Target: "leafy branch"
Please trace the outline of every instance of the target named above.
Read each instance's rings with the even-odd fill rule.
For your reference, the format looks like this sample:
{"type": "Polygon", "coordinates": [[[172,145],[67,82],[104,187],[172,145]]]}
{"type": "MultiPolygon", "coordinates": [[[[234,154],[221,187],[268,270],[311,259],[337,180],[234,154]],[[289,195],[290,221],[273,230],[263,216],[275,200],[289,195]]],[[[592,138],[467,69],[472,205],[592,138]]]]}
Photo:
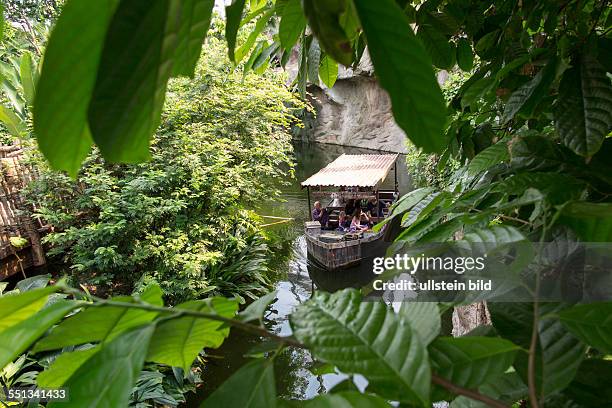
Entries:
{"type": "MultiPolygon", "coordinates": [[[[309,349],[309,347],[291,337],[282,337],[270,332],[263,327],[243,322],[237,319],[227,318],[214,313],[209,313],[190,310],[179,310],[175,308],[162,307],[149,304],[136,297],[134,303],[122,302],[100,298],[80,290],[72,288],[66,288],[61,291],[78,299],[83,299],[93,302],[87,307],[96,307],[109,306],[148,311],[153,312],[160,312],[163,316],[158,320],[175,319],[184,316],[190,316],[195,318],[212,320],[222,322],[230,326],[251,334],[270,339],[283,345],[304,349],[309,349]]],[[[489,397],[474,390],[462,387],[455,384],[432,372],[431,376],[432,382],[445,388],[449,391],[458,395],[462,395],[498,408],[507,408],[508,406],[502,402],[489,397]]]]}
{"type": "Polygon", "coordinates": [[[165,319],[174,319],[186,316],[217,321],[224,323],[230,326],[252,334],[271,339],[282,344],[299,348],[306,348],[303,344],[290,337],[282,337],[270,332],[262,327],[251,324],[245,323],[239,320],[225,317],[214,313],[209,313],[191,310],[171,308],[152,305],[141,300],[136,296],[136,303],[121,302],[100,298],[76,289],[71,288],[67,288],[62,291],[77,298],[83,298],[92,302],[88,307],[114,306],[129,309],[135,309],[153,312],[157,312],[166,315],[165,319]]]}

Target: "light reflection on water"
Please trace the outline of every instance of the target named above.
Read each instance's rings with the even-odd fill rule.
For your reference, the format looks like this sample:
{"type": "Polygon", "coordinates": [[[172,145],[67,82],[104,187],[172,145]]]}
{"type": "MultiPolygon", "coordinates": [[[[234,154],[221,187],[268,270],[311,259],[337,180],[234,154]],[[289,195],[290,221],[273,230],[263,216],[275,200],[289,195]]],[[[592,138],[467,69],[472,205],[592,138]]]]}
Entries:
{"type": "MultiPolygon", "coordinates": [[[[342,154],[377,153],[368,150],[329,145],[303,144],[299,143],[294,145],[296,161],[296,179],[283,189],[284,203],[268,203],[257,210],[260,214],[295,218],[293,222],[276,227],[287,241],[290,253],[278,268],[275,287],[278,292],[276,301],[271,305],[265,318],[265,325],[271,331],[286,337],[292,333],[288,317],[296,306],[310,298],[313,290],[333,291],[350,286],[358,287],[370,280],[372,274],[371,269],[363,266],[335,272],[324,271],[308,261],[306,250],[306,241],[303,235],[303,222],[307,220],[309,212],[306,191],[300,188],[299,183],[342,154]]],[[[275,359],[275,373],[277,381],[277,393],[282,397],[294,399],[307,399],[324,392],[347,378],[343,373],[316,375],[309,370],[314,364],[309,352],[305,350],[288,348],[275,359]]],[[[188,406],[197,406],[233,373],[250,359],[244,355],[251,349],[262,341],[258,338],[232,329],[232,333],[220,349],[212,351],[203,373],[203,386],[196,396],[191,396],[188,406]]],[[[398,178],[401,193],[407,192],[410,187],[410,180],[406,170],[404,158],[400,157],[398,161],[398,178]]],[[[362,391],[368,383],[362,376],[354,376],[353,381],[362,391]]]]}

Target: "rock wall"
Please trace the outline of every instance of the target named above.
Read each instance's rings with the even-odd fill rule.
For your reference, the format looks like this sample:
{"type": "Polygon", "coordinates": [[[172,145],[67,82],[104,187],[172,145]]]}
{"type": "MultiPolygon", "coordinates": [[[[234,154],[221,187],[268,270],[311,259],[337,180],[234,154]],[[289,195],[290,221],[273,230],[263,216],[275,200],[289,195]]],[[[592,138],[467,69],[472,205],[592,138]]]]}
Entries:
{"type": "Polygon", "coordinates": [[[314,86],[309,89],[312,96],[311,101],[316,110],[316,117],[309,132],[305,132],[308,139],[312,141],[403,153],[406,153],[405,134],[396,124],[392,117],[390,100],[386,92],[381,88],[373,77],[358,75],[339,79],[332,89],[324,89],[314,86]]]}
{"type": "MultiPolygon", "coordinates": [[[[303,140],[402,153],[406,153],[406,138],[404,132],[396,125],[391,112],[391,105],[389,96],[378,84],[373,75],[373,68],[370,60],[366,52],[356,70],[348,69],[341,66],[338,79],[333,87],[329,89],[322,84],[320,86],[310,85],[308,89],[311,102],[316,111],[316,115],[306,122],[306,128],[297,136],[303,140]]],[[[291,78],[293,69],[289,68],[291,78]]],[[[288,65],[293,65],[291,60],[288,65]]]]}

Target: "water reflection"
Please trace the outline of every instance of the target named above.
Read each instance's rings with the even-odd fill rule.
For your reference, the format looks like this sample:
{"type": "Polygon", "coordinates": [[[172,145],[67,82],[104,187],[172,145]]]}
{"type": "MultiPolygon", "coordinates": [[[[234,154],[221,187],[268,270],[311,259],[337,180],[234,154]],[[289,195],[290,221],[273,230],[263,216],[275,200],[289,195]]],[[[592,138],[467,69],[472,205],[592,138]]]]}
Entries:
{"type": "MultiPolygon", "coordinates": [[[[371,262],[365,261],[355,267],[332,272],[324,270],[309,262],[306,251],[306,241],[303,235],[303,224],[307,219],[309,212],[306,191],[300,188],[299,182],[310,176],[342,154],[357,154],[378,153],[370,150],[330,145],[304,144],[298,142],[294,147],[296,160],[295,179],[283,189],[284,203],[268,203],[257,210],[260,214],[295,218],[293,222],[275,227],[277,232],[287,240],[289,252],[278,266],[276,288],[278,292],[278,299],[271,306],[265,318],[265,325],[271,331],[284,336],[290,335],[292,331],[287,317],[295,307],[309,298],[314,290],[323,290],[331,292],[348,287],[360,287],[370,281],[373,276],[371,262]]],[[[313,365],[313,359],[306,350],[288,348],[275,359],[275,369],[278,393],[281,397],[296,399],[307,399],[324,392],[348,378],[342,374],[331,374],[315,375],[310,370],[313,365]]],[[[245,356],[254,347],[261,343],[261,339],[232,329],[231,334],[221,348],[212,352],[204,369],[203,376],[204,387],[189,401],[188,406],[196,407],[213,391],[238,369],[250,359],[245,356]]],[[[401,195],[410,190],[410,180],[406,169],[404,157],[400,157],[397,162],[398,166],[398,181],[401,195]]],[[[358,388],[363,389],[366,384],[362,377],[356,375],[353,379],[358,388]]],[[[384,188],[393,188],[393,176],[389,176],[384,188]]]]}

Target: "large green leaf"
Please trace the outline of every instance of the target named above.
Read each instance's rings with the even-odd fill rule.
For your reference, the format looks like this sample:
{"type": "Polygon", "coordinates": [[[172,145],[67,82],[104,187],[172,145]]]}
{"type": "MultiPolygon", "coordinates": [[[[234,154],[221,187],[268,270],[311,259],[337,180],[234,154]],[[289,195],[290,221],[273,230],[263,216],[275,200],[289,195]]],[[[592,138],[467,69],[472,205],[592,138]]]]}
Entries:
{"type": "Polygon", "coordinates": [[[559,94],[554,111],[556,129],[563,143],[577,154],[589,157],[598,151],[604,139],[611,129],[612,125],[612,87],[605,71],[597,61],[588,54],[581,58],[580,62],[564,73],[559,88],[559,94]]]}
{"type": "MultiPolygon", "coordinates": [[[[147,360],[178,367],[182,367],[185,371],[189,369],[200,351],[205,347],[216,348],[220,346],[229,333],[229,327],[218,321],[187,316],[163,321],[158,324],[153,338],[150,345],[147,360]]],[[[229,318],[233,317],[237,310],[237,301],[223,298],[213,298],[202,301],[192,301],[176,306],[177,310],[184,309],[216,314],[229,318]]]]}
{"type": "Polygon", "coordinates": [[[511,149],[511,167],[516,170],[527,170],[531,171],[540,170],[563,171],[572,170],[581,165],[580,158],[568,149],[546,138],[539,136],[526,136],[512,140],[511,149]]]}
{"type": "Polygon", "coordinates": [[[487,306],[491,314],[492,323],[496,329],[503,337],[524,348],[528,349],[530,345],[531,335],[531,329],[533,317],[533,304],[529,303],[506,302],[490,302],[487,306]]]}
{"type": "Polygon", "coordinates": [[[436,337],[440,332],[441,325],[440,312],[437,303],[429,302],[412,302],[404,301],[401,306],[399,312],[400,317],[410,324],[414,331],[421,339],[423,345],[428,346],[436,337]]]}
{"type": "Polygon", "coordinates": [[[34,102],[36,74],[34,63],[33,63],[31,54],[27,51],[22,54],[20,61],[20,75],[21,83],[26,101],[30,107],[34,102]]]}
{"type": "Polygon", "coordinates": [[[563,325],[577,337],[589,345],[598,349],[602,352],[612,354],[612,302],[605,303],[598,303],[578,305],[561,312],[559,317],[563,325]]]}
{"type": "Polygon", "coordinates": [[[2,344],[2,348],[0,348],[0,367],[3,367],[29,348],[32,343],[33,343],[51,327],[64,317],[68,313],[83,304],[75,301],[59,300],[26,319],[0,332],[0,344],[2,344]]]}
{"type": "Polygon", "coordinates": [[[519,347],[509,341],[499,338],[470,336],[456,338],[442,337],[435,340],[429,347],[429,353],[435,372],[457,385],[468,388],[478,387],[497,375],[503,374],[512,364],[519,347]]]}
{"type": "Polygon", "coordinates": [[[279,37],[282,47],[287,50],[291,50],[297,41],[306,26],[306,19],[303,13],[300,0],[289,0],[284,6],[279,26],[279,37]]]}
{"type": "Polygon", "coordinates": [[[472,48],[469,41],[464,38],[460,38],[457,43],[457,63],[461,70],[468,72],[473,68],[474,57],[473,53],[472,48]]]}
{"type": "Polygon", "coordinates": [[[563,207],[559,222],[572,228],[583,241],[592,242],[612,242],[612,204],[608,203],[595,203],[579,201],[569,203],[563,207]]]}
{"type": "Polygon", "coordinates": [[[261,297],[250,304],[242,311],[238,314],[238,318],[244,322],[249,322],[257,320],[262,324],[265,311],[268,307],[276,298],[278,291],[275,290],[261,297]]]}
{"type": "Polygon", "coordinates": [[[40,310],[46,303],[50,294],[55,292],[59,289],[54,286],[50,286],[25,292],[25,293],[6,295],[0,298],[0,332],[25,320],[40,310]]]}
{"type": "Polygon", "coordinates": [[[571,399],[585,407],[610,407],[612,404],[612,387],[610,387],[610,378],[612,378],[612,360],[607,360],[586,359],[582,362],[573,381],[563,393],[571,398],[571,399]]]}
{"type": "Polygon", "coordinates": [[[180,3],[176,0],[160,0],[152,3],[142,2],[121,2],[110,23],[99,65],[97,78],[88,110],[88,117],[91,134],[106,160],[113,162],[125,162],[132,163],[146,160],[150,157],[149,148],[149,140],[160,122],[167,82],[172,71],[173,60],[180,20],[180,3]]]}
{"type": "MultiPolygon", "coordinates": [[[[542,304],[541,308],[541,319],[538,326],[539,347],[536,357],[536,382],[540,393],[545,396],[553,394],[565,388],[572,380],[585,354],[586,346],[571,333],[555,318],[542,318],[548,313],[554,313],[555,309],[554,305],[542,304]]],[[[519,366],[523,368],[519,373],[526,373],[526,355],[522,353],[523,358],[519,366]]],[[[523,376],[524,381],[527,381],[527,377],[523,376]]]]}
{"type": "Polygon", "coordinates": [[[246,76],[251,69],[252,69],[254,62],[258,59],[262,52],[264,46],[266,42],[264,41],[259,41],[253,50],[249,58],[245,63],[243,69],[243,76],[246,76]]]}
{"type": "Polygon", "coordinates": [[[414,206],[402,219],[402,227],[410,227],[422,220],[435,210],[443,207],[450,197],[448,192],[443,191],[439,193],[433,193],[423,199],[414,206]]]}
{"type": "Polygon", "coordinates": [[[308,49],[307,61],[308,67],[308,79],[312,84],[319,85],[319,71],[321,55],[321,50],[317,39],[313,37],[308,49]]]}
{"type": "Polygon", "coordinates": [[[447,142],[443,136],[442,131],[446,118],[446,109],[442,93],[434,75],[431,60],[420,42],[414,34],[406,16],[394,0],[382,0],[375,2],[367,0],[354,0],[355,4],[367,41],[371,58],[381,85],[390,95],[395,121],[403,129],[414,144],[427,152],[442,152],[447,146],[447,142]]]}
{"type": "MultiPolygon", "coordinates": [[[[535,377],[538,395],[547,396],[564,389],[572,380],[583,358],[586,349],[585,345],[566,329],[553,315],[558,312],[559,305],[552,304],[540,304],[537,345],[535,364],[535,377]]],[[[503,337],[528,350],[530,345],[533,316],[533,303],[507,303],[493,302],[488,304],[494,326],[503,337]]],[[[517,355],[514,366],[524,382],[527,382],[528,362],[528,354],[525,350],[517,355]]]]}
{"type": "Polygon", "coordinates": [[[485,149],[479,153],[472,159],[468,165],[466,173],[466,177],[473,177],[490,168],[491,166],[505,162],[509,159],[509,153],[507,144],[504,142],[499,142],[485,149]]]}
{"type": "Polygon", "coordinates": [[[348,289],[331,294],[317,292],[313,298],[299,306],[291,317],[291,323],[295,336],[310,348],[316,357],[322,361],[332,363],[345,373],[360,373],[367,378],[371,390],[388,399],[411,402],[421,405],[428,405],[430,382],[430,370],[427,352],[418,335],[391,309],[381,302],[362,302],[358,290],[348,289]]]}
{"type": "Polygon", "coordinates": [[[229,407],[254,408],[267,407],[274,408],[276,405],[276,391],[273,365],[271,360],[263,359],[258,359],[243,366],[210,395],[206,401],[202,404],[202,408],[229,407]]]}
{"type": "Polygon", "coordinates": [[[466,234],[462,240],[470,244],[485,244],[487,248],[494,249],[501,246],[527,241],[525,237],[519,230],[511,226],[503,225],[496,225],[491,227],[479,229],[466,234]]]}
{"type": "MultiPolygon", "coordinates": [[[[525,398],[528,392],[527,387],[515,371],[510,371],[500,376],[487,380],[486,384],[479,387],[478,391],[482,394],[509,404],[512,404],[520,400],[525,398]]],[[[450,408],[489,408],[489,405],[483,403],[463,396],[461,396],[451,401],[450,408]]]]}
{"type": "Polygon", "coordinates": [[[389,216],[375,226],[374,229],[376,231],[381,229],[383,225],[389,222],[395,218],[399,216],[403,216],[404,213],[409,210],[426,197],[431,194],[436,190],[431,187],[424,187],[410,192],[401,197],[391,208],[389,216]]]}
{"type": "Polygon", "coordinates": [[[180,27],[178,33],[178,40],[176,47],[172,75],[182,75],[193,76],[196,64],[200,56],[203,43],[210,25],[214,0],[181,0],[180,27]]]}
{"type": "Polygon", "coordinates": [[[538,102],[547,95],[550,87],[556,76],[557,68],[557,58],[552,58],[543,69],[538,72],[535,77],[520,87],[512,93],[505,106],[502,118],[502,124],[510,121],[520,111],[526,112],[527,114],[531,114],[538,102]]]}
{"type": "Polygon", "coordinates": [[[336,60],[346,66],[350,66],[353,54],[350,41],[340,22],[342,15],[346,12],[347,4],[347,0],[303,0],[303,9],[309,23],[309,27],[316,36],[322,49],[336,60]]]}
{"type": "Polygon", "coordinates": [[[52,168],[66,171],[73,176],[77,174],[80,164],[89,152],[92,143],[87,120],[87,111],[96,80],[107,27],[119,1],[115,0],[103,0],[92,2],[88,0],[70,0],[65,3],[47,44],[40,79],[37,86],[33,112],[35,132],[40,150],[49,161],[52,168]]]}
{"type": "Polygon", "coordinates": [[[255,42],[263,30],[274,13],[274,9],[270,9],[260,17],[256,23],[254,28],[249,35],[245,43],[240,46],[235,52],[235,63],[238,64],[246,55],[251,49],[255,43],[255,42]]]}
{"type": "Polygon", "coordinates": [[[65,352],[58,356],[48,368],[37,376],[36,381],[39,387],[49,389],[62,387],[67,380],[87,361],[100,350],[100,347],[91,347],[86,349],[69,352],[65,352]]]}
{"type": "Polygon", "coordinates": [[[418,27],[417,36],[422,42],[425,48],[429,54],[434,65],[441,69],[450,69],[454,61],[453,54],[453,50],[445,36],[431,26],[427,25],[423,25],[418,27]]]}
{"type": "Polygon", "coordinates": [[[542,192],[547,200],[554,204],[560,204],[565,203],[570,200],[579,198],[582,192],[585,188],[585,183],[578,180],[570,175],[551,172],[529,172],[515,174],[495,184],[492,191],[513,195],[520,195],[530,188],[534,188],[542,192]]]}
{"type": "Polygon", "coordinates": [[[123,333],[110,342],[105,344],[101,350],[90,358],[65,382],[64,387],[70,390],[70,401],[51,403],[47,406],[51,408],[66,407],[110,408],[117,407],[126,407],[133,387],[142,369],[149,342],[154,330],[153,324],[133,329],[123,333]]]}
{"type": "Polygon", "coordinates": [[[319,76],[321,80],[328,88],[332,88],[337,80],[338,74],[338,64],[328,55],[324,55],[320,62],[319,71],[319,76]]]}
{"type": "Polygon", "coordinates": [[[390,408],[391,406],[388,402],[381,398],[373,395],[364,394],[354,391],[346,391],[332,394],[320,395],[313,399],[302,402],[304,408],[390,408]]]}
{"type": "Polygon", "coordinates": [[[0,105],[0,120],[5,126],[11,135],[18,139],[22,139],[25,135],[26,127],[25,123],[10,109],[3,105],[0,105]]]}
{"type": "Polygon", "coordinates": [[[233,62],[235,62],[235,49],[238,30],[239,29],[243,11],[245,4],[245,0],[233,0],[231,4],[225,8],[226,18],[226,22],[225,35],[228,46],[228,53],[229,59],[233,62]]]}
{"type": "MultiPolygon", "coordinates": [[[[91,342],[108,341],[127,329],[148,323],[157,317],[158,313],[134,308],[113,306],[99,306],[88,308],[65,320],[51,331],[48,336],[40,340],[34,348],[35,352],[58,349],[68,346],[77,345],[91,342]]],[[[161,289],[155,284],[146,289],[140,297],[142,301],[158,306],[162,305],[162,296],[161,289]]],[[[112,300],[129,303],[133,303],[134,299],[130,297],[119,297],[112,300]]]]}

